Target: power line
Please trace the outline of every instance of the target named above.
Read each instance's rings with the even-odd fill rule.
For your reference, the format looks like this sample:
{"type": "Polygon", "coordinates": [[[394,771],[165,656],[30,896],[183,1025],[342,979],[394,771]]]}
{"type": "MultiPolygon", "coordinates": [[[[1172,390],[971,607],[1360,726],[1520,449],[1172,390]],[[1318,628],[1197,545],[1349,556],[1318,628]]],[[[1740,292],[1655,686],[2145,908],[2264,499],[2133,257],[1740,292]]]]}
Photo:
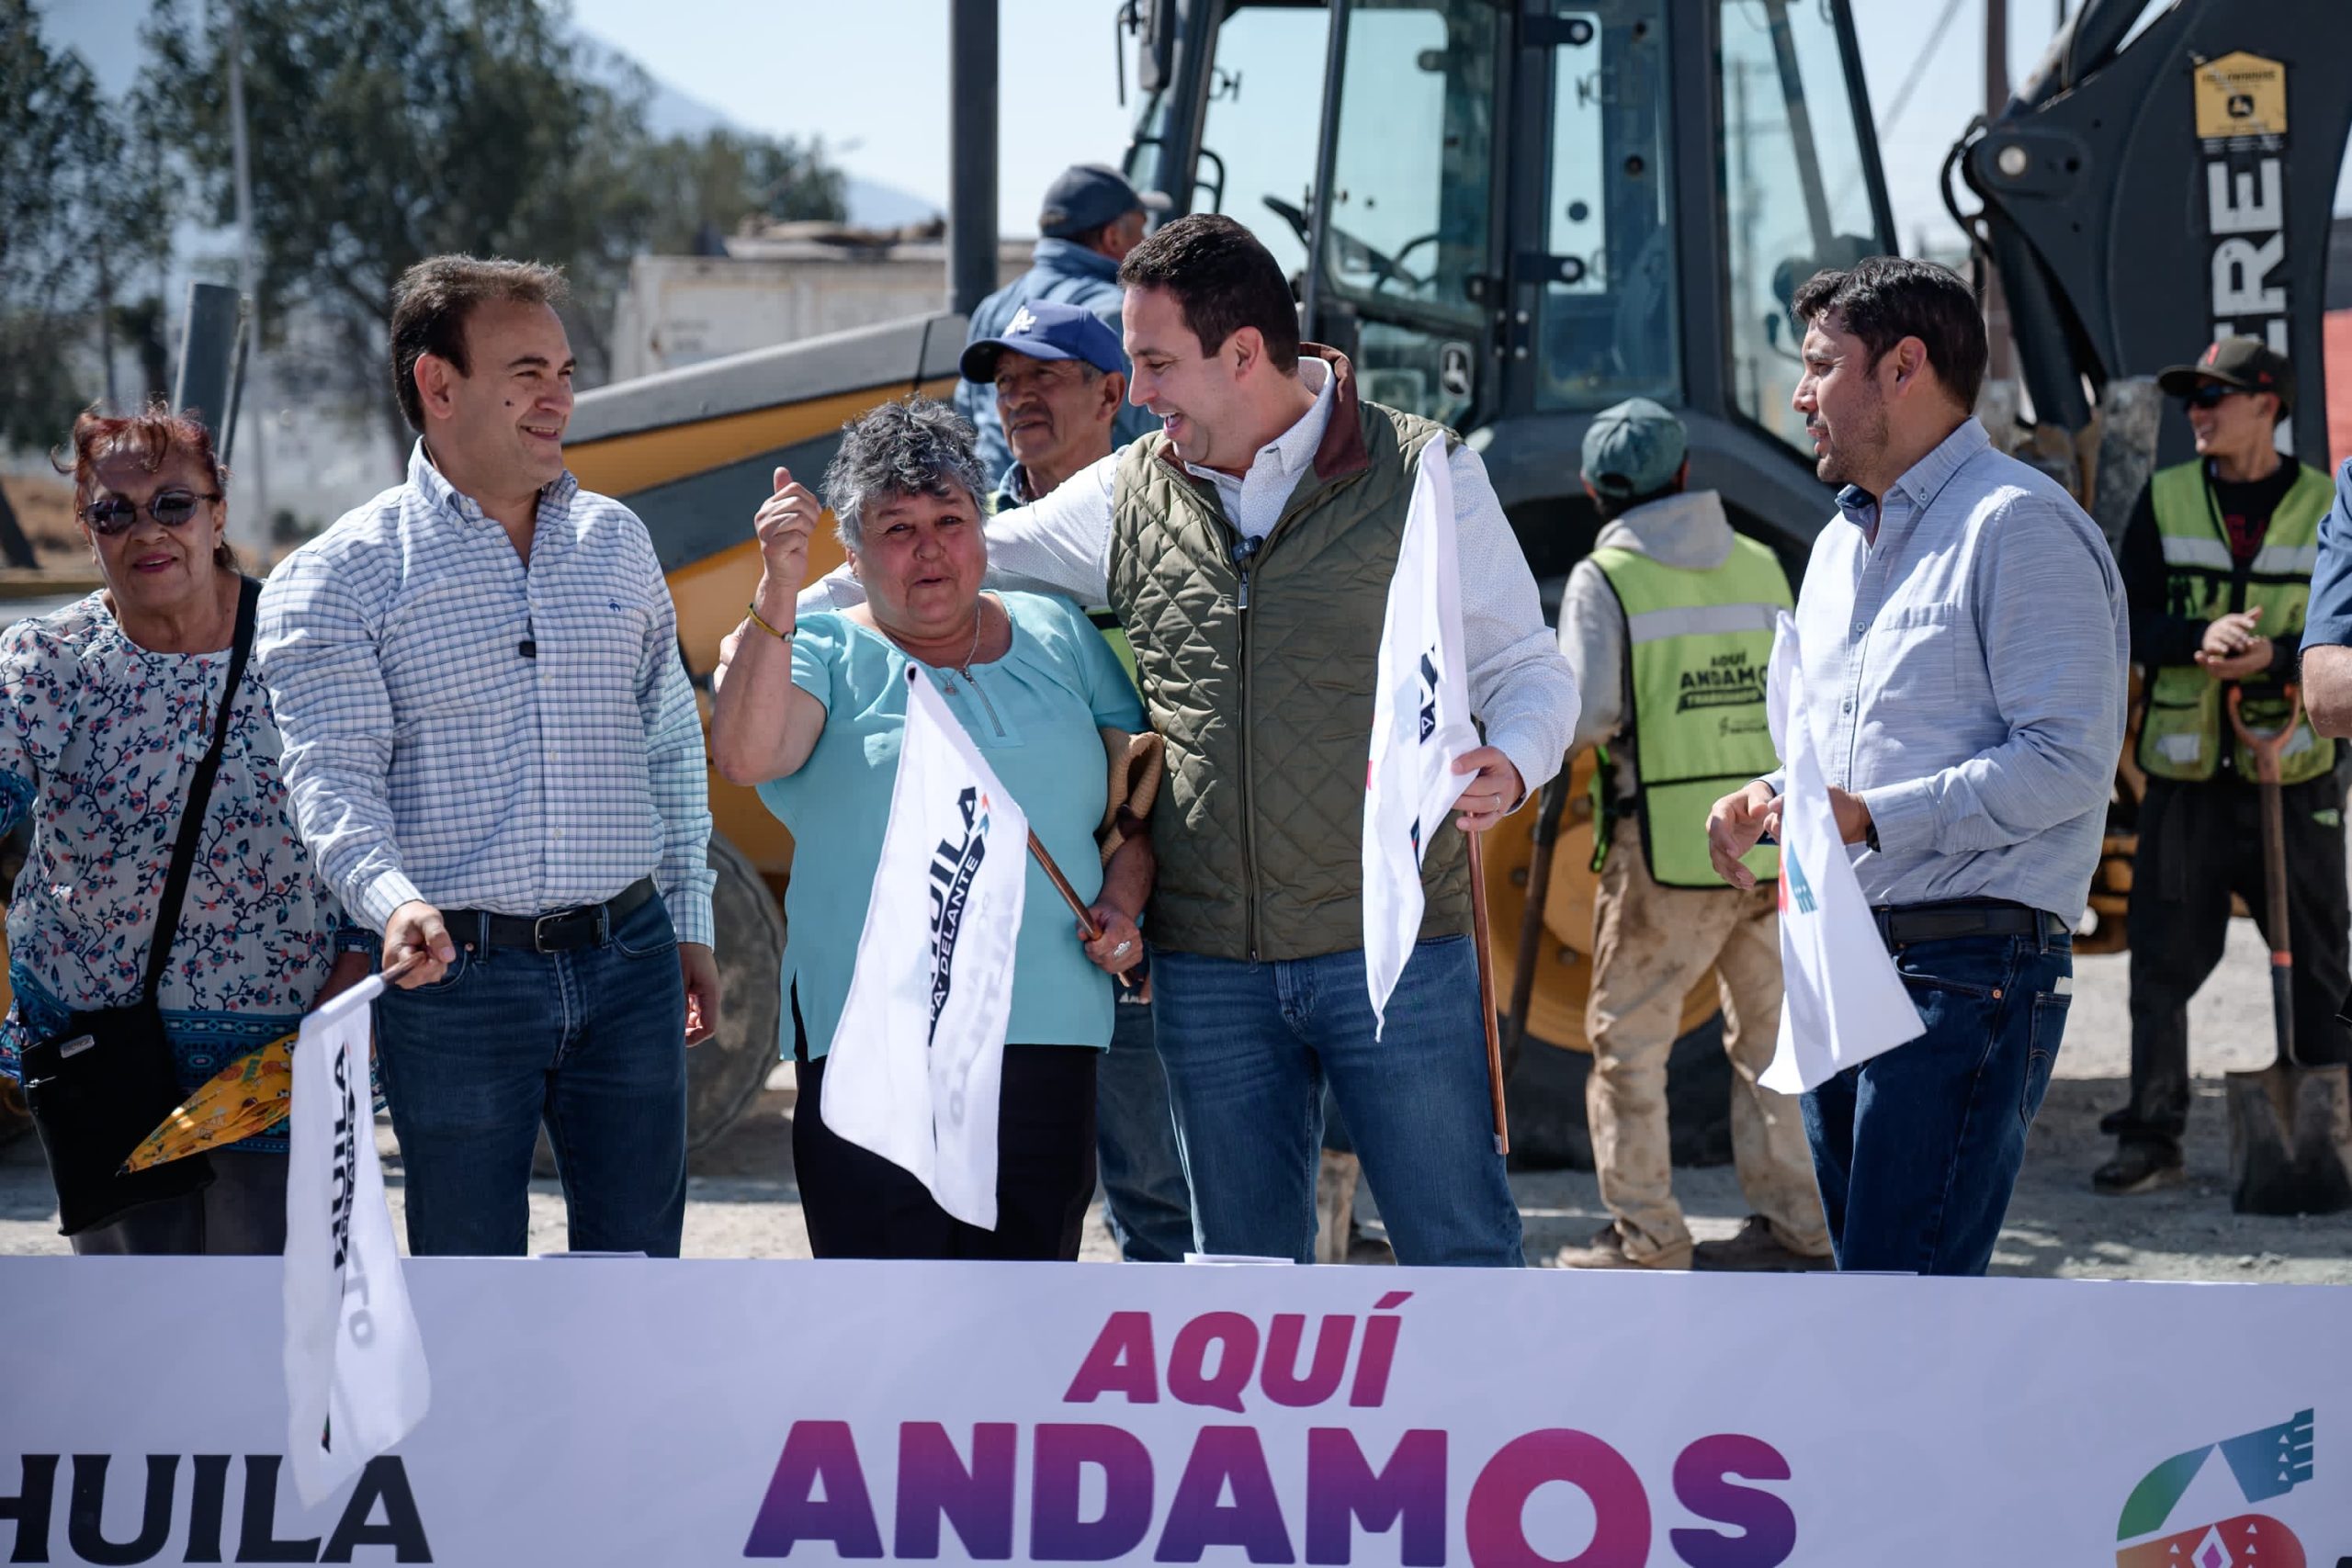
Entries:
{"type": "Polygon", "coordinates": [[[1959,12],[1963,0],[1948,0],[1923,48],[1913,62],[1892,99],[1881,124],[1879,134],[1883,139],[1902,114],[1932,62],[1941,40],[1959,12]]]}

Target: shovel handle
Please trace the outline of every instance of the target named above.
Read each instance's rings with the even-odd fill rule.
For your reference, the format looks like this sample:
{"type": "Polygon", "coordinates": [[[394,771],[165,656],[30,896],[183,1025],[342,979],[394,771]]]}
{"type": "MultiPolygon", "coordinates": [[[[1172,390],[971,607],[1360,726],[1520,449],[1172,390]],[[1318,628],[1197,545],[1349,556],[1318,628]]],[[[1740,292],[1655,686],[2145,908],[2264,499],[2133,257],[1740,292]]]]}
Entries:
{"type": "Polygon", "coordinates": [[[2284,723],[2276,731],[2257,732],[2246,724],[2241,712],[2244,688],[2233,682],[2227,690],[2227,705],[2232,727],[2238,740],[2256,755],[2259,775],[2258,782],[2276,784],[2280,782],[2283,754],[2301,723],[2303,710],[2299,684],[2290,682],[2283,688],[2290,710],[2284,723]]]}

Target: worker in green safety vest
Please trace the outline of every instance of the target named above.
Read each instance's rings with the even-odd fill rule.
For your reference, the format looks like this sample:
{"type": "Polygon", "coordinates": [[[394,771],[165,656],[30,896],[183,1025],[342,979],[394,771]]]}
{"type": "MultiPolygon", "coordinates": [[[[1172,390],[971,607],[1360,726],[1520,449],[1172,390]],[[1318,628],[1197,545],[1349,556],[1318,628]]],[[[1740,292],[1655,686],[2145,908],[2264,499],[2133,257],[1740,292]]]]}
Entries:
{"type": "MultiPolygon", "coordinates": [[[[2164,391],[2183,400],[2199,457],[2154,473],[2127,528],[2121,553],[2135,660],[2143,667],[2146,689],[2135,760],[2147,775],[2128,912],[2132,1042],[2130,1104],[2101,1122],[2120,1141],[2117,1155],[2093,1173],[2094,1190],[2112,1195],[2148,1191],[2183,1179],[2181,1144],[2189,1099],[2188,1004],[2221,959],[2233,893],[2267,925],[2260,811],[2253,757],[2233,739],[2226,692],[2237,685],[2248,726],[2270,730],[2286,722],[2322,522],[2335,497],[2328,477],[2278,452],[2274,434],[2290,413],[2296,389],[2288,360],[2254,337],[2228,337],[2159,378],[2164,391]]],[[[2342,786],[2335,774],[2335,745],[2299,719],[2281,764],[2297,1055],[2316,1064],[2346,1060],[2347,1035],[2335,1012],[2346,988],[2347,919],[2342,786]]]]}
{"type": "Polygon", "coordinates": [[[1586,1099],[1600,1191],[1613,1220],[1589,1245],[1563,1249],[1556,1261],[1568,1268],[1826,1269],[1831,1249],[1797,1101],[1757,1084],[1774,1050],[1782,993],[1772,849],[1762,846],[1747,860],[1760,884],[1746,892],[1729,888],[1711,866],[1705,822],[1714,799],[1778,766],[1766,719],[1765,682],[1777,614],[1793,604],[1789,583],[1771,549],[1734,533],[1716,492],[1688,490],[1687,432],[1673,412],[1637,398],[1598,414],[1582,444],[1583,483],[1603,523],[1594,552],[1571,573],[1559,619],[1560,639],[1583,700],[1571,747],[1603,746],[1596,778],[1599,887],[1587,1029],[1594,1057],[1586,1099]],[[1753,1215],[1738,1237],[1695,1247],[1671,1188],[1667,1100],[1668,1063],[1686,994],[1713,966],[1718,975],[1734,1080],[1731,1121],[1735,1164],[1753,1215]]]}

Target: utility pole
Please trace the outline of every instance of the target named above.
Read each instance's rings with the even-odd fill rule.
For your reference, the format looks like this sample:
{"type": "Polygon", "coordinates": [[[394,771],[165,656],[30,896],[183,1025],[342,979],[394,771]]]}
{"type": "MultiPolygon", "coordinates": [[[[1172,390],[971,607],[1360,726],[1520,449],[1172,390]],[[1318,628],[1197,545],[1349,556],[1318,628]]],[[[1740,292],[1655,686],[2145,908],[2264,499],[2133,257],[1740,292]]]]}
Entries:
{"type": "MultiPolygon", "coordinates": [[[[239,233],[239,288],[246,301],[248,339],[246,355],[249,397],[257,423],[250,446],[247,525],[242,541],[259,564],[265,558],[270,533],[266,451],[270,417],[267,398],[260,392],[264,376],[247,125],[243,78],[242,0],[227,0],[228,77],[236,213],[239,233]]],[[[229,409],[206,411],[208,418],[217,423],[228,417],[229,409]]]]}
{"type": "MultiPolygon", "coordinates": [[[[1984,64],[1985,115],[1988,120],[1996,118],[2006,107],[2011,96],[2008,73],[2008,0],[1985,0],[1984,64]]],[[[1991,379],[2015,381],[2018,371],[2009,313],[1996,271],[1988,271],[1984,301],[1989,349],[1988,375],[1991,379]]]]}

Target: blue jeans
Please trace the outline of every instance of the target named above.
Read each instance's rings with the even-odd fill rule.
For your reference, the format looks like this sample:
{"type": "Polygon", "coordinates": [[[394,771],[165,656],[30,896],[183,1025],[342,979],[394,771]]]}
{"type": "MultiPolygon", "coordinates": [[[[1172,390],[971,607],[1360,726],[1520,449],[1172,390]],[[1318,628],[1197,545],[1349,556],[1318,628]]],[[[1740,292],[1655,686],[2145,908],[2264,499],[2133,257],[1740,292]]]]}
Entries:
{"type": "Polygon", "coordinates": [[[1474,947],[1465,936],[1420,942],[1387,1005],[1385,1035],[1376,1043],[1362,950],[1261,964],[1154,950],[1158,1043],[1167,1071],[1203,1251],[1311,1260],[1317,1225],[1315,1190],[1326,1082],[1341,1111],[1400,1264],[1522,1266],[1521,1220],[1494,1144],[1474,947]]]}
{"type": "Polygon", "coordinates": [[[1843,1073],[1803,1098],[1803,1115],[1838,1269],[1943,1275],[1983,1275],[1988,1267],[2024,1155],[2029,1127],[2046,1092],[2072,997],[2072,937],[2062,933],[2040,938],[1973,936],[1909,944],[1896,953],[1896,966],[1928,1029],[1922,1036],[1843,1073]]]}
{"type": "Polygon", "coordinates": [[[526,1250],[532,1156],[539,1126],[547,1126],[566,1194],[570,1248],[678,1256],[685,1188],[684,994],[673,925],[658,896],[624,917],[605,944],[548,953],[486,944],[479,922],[449,921],[459,953],[441,981],[410,990],[390,989],[375,1005],[378,1055],[402,1158],[408,1241],[413,1255],[521,1256],[526,1250]]]}
{"type": "Polygon", "coordinates": [[[1180,1262],[1193,1245],[1191,1197],[1178,1145],[1167,1080],[1156,1045],[1153,1006],[1122,1002],[1115,1008],[1114,1034],[1097,1071],[1097,1155],[1109,1228],[1127,1262],[1180,1262]]]}

